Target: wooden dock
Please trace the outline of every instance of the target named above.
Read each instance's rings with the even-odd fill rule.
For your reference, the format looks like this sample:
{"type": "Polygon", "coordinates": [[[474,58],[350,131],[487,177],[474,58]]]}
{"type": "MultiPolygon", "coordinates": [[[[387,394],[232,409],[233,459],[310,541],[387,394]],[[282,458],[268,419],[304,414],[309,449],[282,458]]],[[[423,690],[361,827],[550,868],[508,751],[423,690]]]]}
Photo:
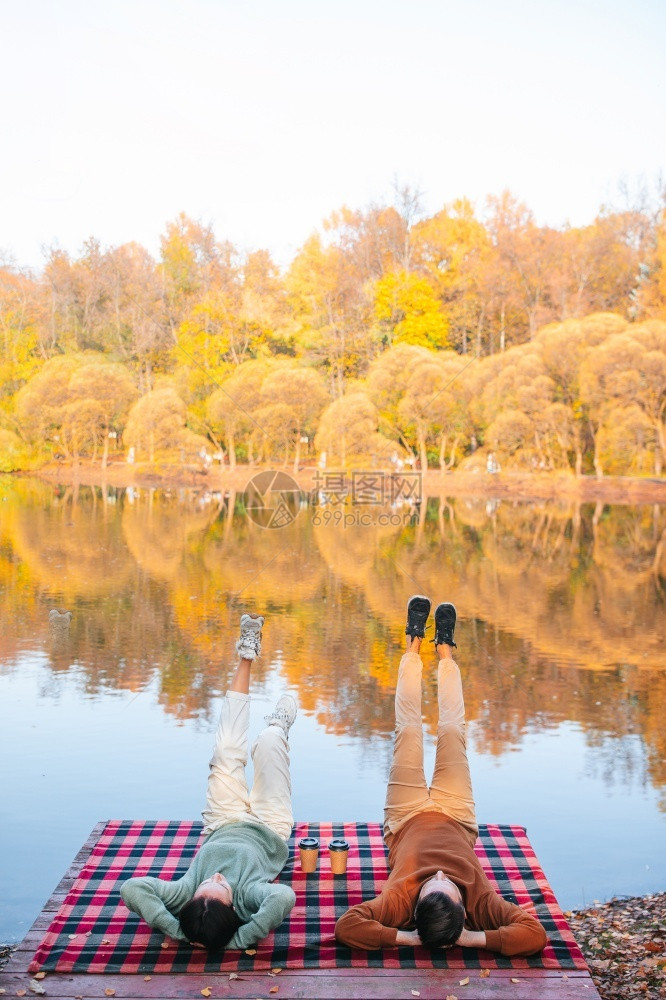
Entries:
{"type": "Polygon", "coordinates": [[[122,1000],[145,998],[195,998],[201,997],[260,1000],[291,998],[319,1000],[371,1000],[409,1000],[417,996],[424,1000],[444,1000],[455,997],[459,1000],[601,1000],[588,971],[579,970],[521,969],[490,969],[485,976],[480,969],[284,969],[274,976],[264,971],[242,972],[236,975],[225,972],[206,973],[126,974],[95,974],[84,972],[49,972],[38,981],[27,969],[43,936],[89,856],[105,825],[101,822],[94,829],[24,939],[0,973],[0,996],[33,998],[32,986],[41,986],[47,997],[90,1000],[114,996],[122,1000]]]}

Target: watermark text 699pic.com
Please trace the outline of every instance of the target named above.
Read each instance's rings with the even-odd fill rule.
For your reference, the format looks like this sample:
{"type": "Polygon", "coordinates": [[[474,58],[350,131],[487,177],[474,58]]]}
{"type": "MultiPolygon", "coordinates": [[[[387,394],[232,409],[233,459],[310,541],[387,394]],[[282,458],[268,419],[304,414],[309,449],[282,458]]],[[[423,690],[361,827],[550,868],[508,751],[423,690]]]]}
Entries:
{"type": "Polygon", "coordinates": [[[342,472],[317,470],[311,495],[312,519],[313,525],[335,526],[339,527],[402,526],[412,523],[417,515],[422,499],[422,481],[420,472],[414,471],[403,473],[380,471],[354,470],[349,474],[342,472]]]}
{"type": "Polygon", "coordinates": [[[399,527],[411,524],[417,518],[422,499],[422,480],[420,471],[392,472],[368,470],[338,471],[315,471],[311,491],[304,491],[294,479],[283,471],[265,470],[252,477],[243,494],[244,508],[249,518],[263,528],[280,528],[292,523],[304,509],[309,512],[314,526],[358,527],[387,526],[399,527]]]}

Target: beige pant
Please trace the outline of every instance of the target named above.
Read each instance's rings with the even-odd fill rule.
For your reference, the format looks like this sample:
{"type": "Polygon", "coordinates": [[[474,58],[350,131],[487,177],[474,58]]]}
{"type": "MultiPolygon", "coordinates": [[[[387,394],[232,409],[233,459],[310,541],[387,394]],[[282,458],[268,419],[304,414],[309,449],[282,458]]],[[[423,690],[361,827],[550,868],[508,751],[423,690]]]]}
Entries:
{"type": "Polygon", "coordinates": [[[293,823],[288,741],[281,726],[267,726],[259,735],[251,750],[254,769],[254,780],[252,791],[248,789],[245,771],[248,757],[249,705],[251,696],[230,690],[223,699],[213,755],[210,764],[207,792],[207,805],[202,814],[204,822],[204,833],[208,834],[227,823],[241,821],[259,822],[267,826],[285,841],[290,837],[293,823]]]}
{"type": "Polygon", "coordinates": [[[415,815],[425,811],[437,811],[453,818],[465,828],[473,846],[478,832],[465,739],[465,712],[460,673],[457,664],[450,658],[440,660],[438,668],[438,703],[439,713],[435,767],[430,788],[426,783],[424,770],[421,698],[423,664],[419,654],[410,651],[403,656],[400,664],[395,700],[396,734],[385,805],[384,836],[389,848],[394,835],[415,815]]]}

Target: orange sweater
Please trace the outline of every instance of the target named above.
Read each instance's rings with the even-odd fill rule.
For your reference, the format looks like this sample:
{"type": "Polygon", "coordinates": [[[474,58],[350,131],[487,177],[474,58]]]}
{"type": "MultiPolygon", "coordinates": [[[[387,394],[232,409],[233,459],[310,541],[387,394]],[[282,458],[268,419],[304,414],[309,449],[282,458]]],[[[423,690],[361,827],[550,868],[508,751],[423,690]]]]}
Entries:
{"type": "Polygon", "coordinates": [[[376,898],[350,908],[337,922],[335,932],[337,939],[351,947],[370,950],[394,946],[398,929],[413,928],[415,904],[422,885],[440,869],[457,885],[461,892],[466,913],[465,925],[471,930],[486,932],[486,948],[507,956],[530,955],[541,950],[547,942],[545,931],[537,920],[522,909],[499,896],[484,874],[464,829],[455,821],[437,812],[423,812],[411,819],[394,837],[389,854],[390,873],[384,889],[376,898]]]}

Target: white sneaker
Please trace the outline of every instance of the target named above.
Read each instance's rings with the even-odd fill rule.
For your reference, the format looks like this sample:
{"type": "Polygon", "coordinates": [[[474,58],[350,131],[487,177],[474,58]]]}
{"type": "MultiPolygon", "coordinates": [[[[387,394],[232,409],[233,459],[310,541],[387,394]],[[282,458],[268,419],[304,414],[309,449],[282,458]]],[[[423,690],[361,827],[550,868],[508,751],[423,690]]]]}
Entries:
{"type": "Polygon", "coordinates": [[[236,644],[236,650],[242,659],[253,659],[259,656],[261,652],[261,632],[264,622],[264,618],[259,615],[246,614],[241,615],[240,624],[240,637],[236,644]]]}
{"type": "Polygon", "coordinates": [[[283,694],[278,700],[272,713],[263,717],[268,725],[276,725],[282,728],[287,738],[290,729],[297,715],[298,707],[296,699],[291,695],[287,694],[283,694]]]}

